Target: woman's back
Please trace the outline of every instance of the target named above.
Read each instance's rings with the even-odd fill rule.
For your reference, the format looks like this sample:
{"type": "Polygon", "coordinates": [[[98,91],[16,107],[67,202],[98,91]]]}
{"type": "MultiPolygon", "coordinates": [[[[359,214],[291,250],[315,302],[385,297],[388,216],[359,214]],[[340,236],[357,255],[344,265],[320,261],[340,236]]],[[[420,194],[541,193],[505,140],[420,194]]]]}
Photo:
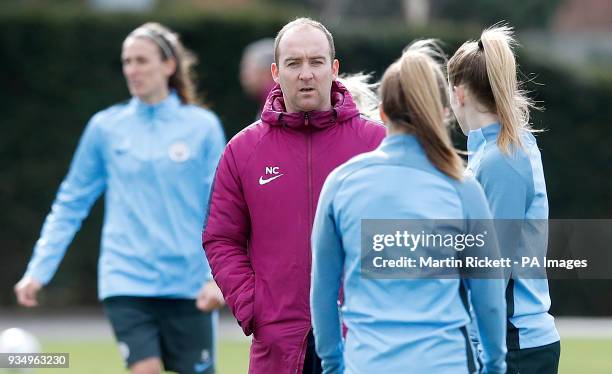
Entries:
{"type": "MultiPolygon", "coordinates": [[[[484,201],[476,201],[473,207],[466,207],[467,194],[483,194],[473,180],[459,182],[448,177],[436,169],[428,160],[416,138],[410,135],[396,135],[386,138],[377,150],[357,157],[336,170],[328,182],[333,196],[331,213],[342,240],[342,247],[345,252],[343,321],[348,328],[346,351],[352,358],[346,361],[347,372],[369,372],[363,368],[388,372],[399,372],[410,369],[416,372],[440,372],[463,365],[468,373],[466,352],[470,349],[466,340],[465,327],[469,322],[465,290],[459,277],[451,279],[376,279],[365,277],[362,271],[362,260],[367,256],[362,251],[362,219],[411,219],[416,225],[436,219],[461,220],[470,216],[484,218],[488,212],[484,201]],[[404,363],[412,363],[408,368],[404,363]]],[[[427,252],[421,252],[417,257],[427,256],[427,252]]]]}

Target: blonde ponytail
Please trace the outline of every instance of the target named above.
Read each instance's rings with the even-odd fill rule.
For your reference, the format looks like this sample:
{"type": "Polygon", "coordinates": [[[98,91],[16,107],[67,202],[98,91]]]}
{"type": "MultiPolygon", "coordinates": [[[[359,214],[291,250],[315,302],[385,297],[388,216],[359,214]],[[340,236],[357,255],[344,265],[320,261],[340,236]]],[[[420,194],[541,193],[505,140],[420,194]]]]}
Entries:
{"type": "Polygon", "coordinates": [[[433,165],[445,174],[457,180],[461,179],[463,171],[462,161],[453,147],[446,127],[444,110],[448,102],[446,85],[441,66],[435,59],[443,59],[443,54],[433,40],[423,40],[412,44],[403,53],[400,59],[393,63],[384,74],[381,82],[380,95],[384,112],[394,126],[402,128],[407,132],[415,135],[424,149],[428,158],[433,165]]]}
{"type": "Polygon", "coordinates": [[[521,83],[517,80],[517,73],[516,62],[513,48],[516,43],[513,34],[513,29],[505,24],[486,29],[478,42],[465,42],[450,60],[448,66],[449,83],[453,85],[466,84],[479,102],[499,117],[501,128],[497,142],[500,149],[507,154],[514,148],[522,146],[520,134],[521,130],[533,131],[529,123],[531,108],[536,108],[532,101],[527,96],[526,92],[520,88],[521,83]]]}

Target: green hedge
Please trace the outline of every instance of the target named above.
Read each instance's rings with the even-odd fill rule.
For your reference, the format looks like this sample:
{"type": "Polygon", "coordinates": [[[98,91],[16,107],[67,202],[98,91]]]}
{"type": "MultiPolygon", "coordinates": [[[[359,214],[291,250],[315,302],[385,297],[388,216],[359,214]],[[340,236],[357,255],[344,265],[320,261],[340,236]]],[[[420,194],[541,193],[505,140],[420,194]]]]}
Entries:
{"type": "MultiPolygon", "coordinates": [[[[228,137],[252,121],[258,105],[243,96],[238,80],[238,64],[243,46],[256,38],[274,35],[286,20],[281,16],[268,16],[252,13],[246,14],[137,15],[51,14],[36,13],[0,15],[0,70],[2,117],[0,121],[0,194],[0,264],[0,305],[13,304],[12,285],[21,275],[59,184],[64,175],[79,137],[88,118],[97,111],[129,97],[122,75],[119,58],[121,43],[129,31],[146,21],[157,20],[180,32],[186,45],[200,56],[198,71],[207,104],[221,116],[228,137]]],[[[552,217],[595,218],[610,217],[612,212],[610,126],[612,122],[612,84],[608,81],[582,82],[569,73],[544,61],[533,61],[527,56],[521,56],[522,70],[534,74],[539,85],[528,85],[537,99],[545,102],[546,111],[534,114],[534,124],[548,130],[539,135],[547,179],[552,217]]],[[[414,38],[437,37],[445,41],[447,50],[451,53],[464,39],[477,37],[478,31],[449,25],[434,29],[408,30],[387,25],[352,24],[349,28],[334,31],[342,72],[368,71],[380,76],[385,67],[395,59],[406,44],[414,38]]],[[[95,302],[96,271],[102,203],[98,203],[79,234],[45,295],[49,305],[95,302]]],[[[587,313],[580,303],[576,304],[586,283],[563,284],[564,290],[575,288],[575,299],[560,295],[561,289],[553,284],[553,298],[556,312],[587,313]]],[[[608,297],[606,303],[588,311],[596,313],[612,313],[612,302],[608,297]]],[[[456,136],[459,147],[465,148],[464,137],[456,136]]],[[[609,284],[600,282],[595,286],[610,289],[609,284]]]]}

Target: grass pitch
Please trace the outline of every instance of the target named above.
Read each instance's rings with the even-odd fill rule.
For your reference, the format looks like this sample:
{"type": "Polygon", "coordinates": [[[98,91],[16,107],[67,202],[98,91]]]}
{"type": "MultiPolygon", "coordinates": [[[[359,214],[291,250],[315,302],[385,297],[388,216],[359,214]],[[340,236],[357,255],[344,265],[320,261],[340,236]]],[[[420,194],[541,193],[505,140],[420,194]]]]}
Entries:
{"type": "MultiPolygon", "coordinates": [[[[95,374],[126,373],[121,357],[115,344],[111,341],[71,342],[57,342],[49,341],[43,343],[44,352],[70,352],[70,369],[39,369],[33,373],[40,374],[71,373],[77,374],[95,374]]],[[[561,374],[587,373],[592,374],[607,374],[612,373],[612,339],[562,339],[560,371],[561,374]]],[[[248,359],[249,343],[221,341],[219,346],[217,374],[243,374],[247,372],[248,366],[248,359]]],[[[9,371],[0,369],[0,373],[10,373],[9,371]]]]}

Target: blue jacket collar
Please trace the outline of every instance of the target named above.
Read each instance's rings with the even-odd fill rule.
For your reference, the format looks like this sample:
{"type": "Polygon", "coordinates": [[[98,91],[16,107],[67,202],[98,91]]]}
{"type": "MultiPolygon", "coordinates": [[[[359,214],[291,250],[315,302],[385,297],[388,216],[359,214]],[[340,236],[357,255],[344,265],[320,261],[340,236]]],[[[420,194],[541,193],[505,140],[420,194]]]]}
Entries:
{"type": "Polygon", "coordinates": [[[139,114],[143,115],[147,117],[153,117],[162,116],[174,113],[174,111],[182,104],[175,90],[171,90],[169,94],[165,99],[158,103],[154,104],[149,104],[142,101],[136,97],[132,97],[130,104],[136,111],[139,114]]]}
{"type": "Polygon", "coordinates": [[[473,155],[484,146],[487,142],[491,143],[495,143],[499,134],[501,126],[496,122],[475,130],[470,130],[468,134],[467,146],[468,154],[468,160],[470,160],[473,155]]]}
{"type": "Polygon", "coordinates": [[[492,141],[490,142],[496,141],[501,129],[501,127],[500,123],[496,122],[491,124],[490,124],[481,128],[482,133],[487,141],[492,141]]]}
{"type": "Polygon", "coordinates": [[[416,136],[411,134],[396,134],[392,135],[388,135],[379,146],[378,151],[382,152],[386,158],[393,161],[393,163],[397,163],[411,167],[419,168],[429,170],[433,168],[437,170],[428,158],[425,150],[416,136]]]}
{"type": "Polygon", "coordinates": [[[383,140],[380,147],[384,150],[394,149],[400,146],[402,147],[415,148],[420,148],[420,144],[414,135],[410,134],[394,134],[392,135],[387,135],[383,140]]]}
{"type": "Polygon", "coordinates": [[[425,152],[416,136],[411,134],[393,134],[384,138],[379,148],[379,150],[391,156],[396,156],[402,159],[410,159],[414,160],[423,158],[426,159],[425,152]]]}

